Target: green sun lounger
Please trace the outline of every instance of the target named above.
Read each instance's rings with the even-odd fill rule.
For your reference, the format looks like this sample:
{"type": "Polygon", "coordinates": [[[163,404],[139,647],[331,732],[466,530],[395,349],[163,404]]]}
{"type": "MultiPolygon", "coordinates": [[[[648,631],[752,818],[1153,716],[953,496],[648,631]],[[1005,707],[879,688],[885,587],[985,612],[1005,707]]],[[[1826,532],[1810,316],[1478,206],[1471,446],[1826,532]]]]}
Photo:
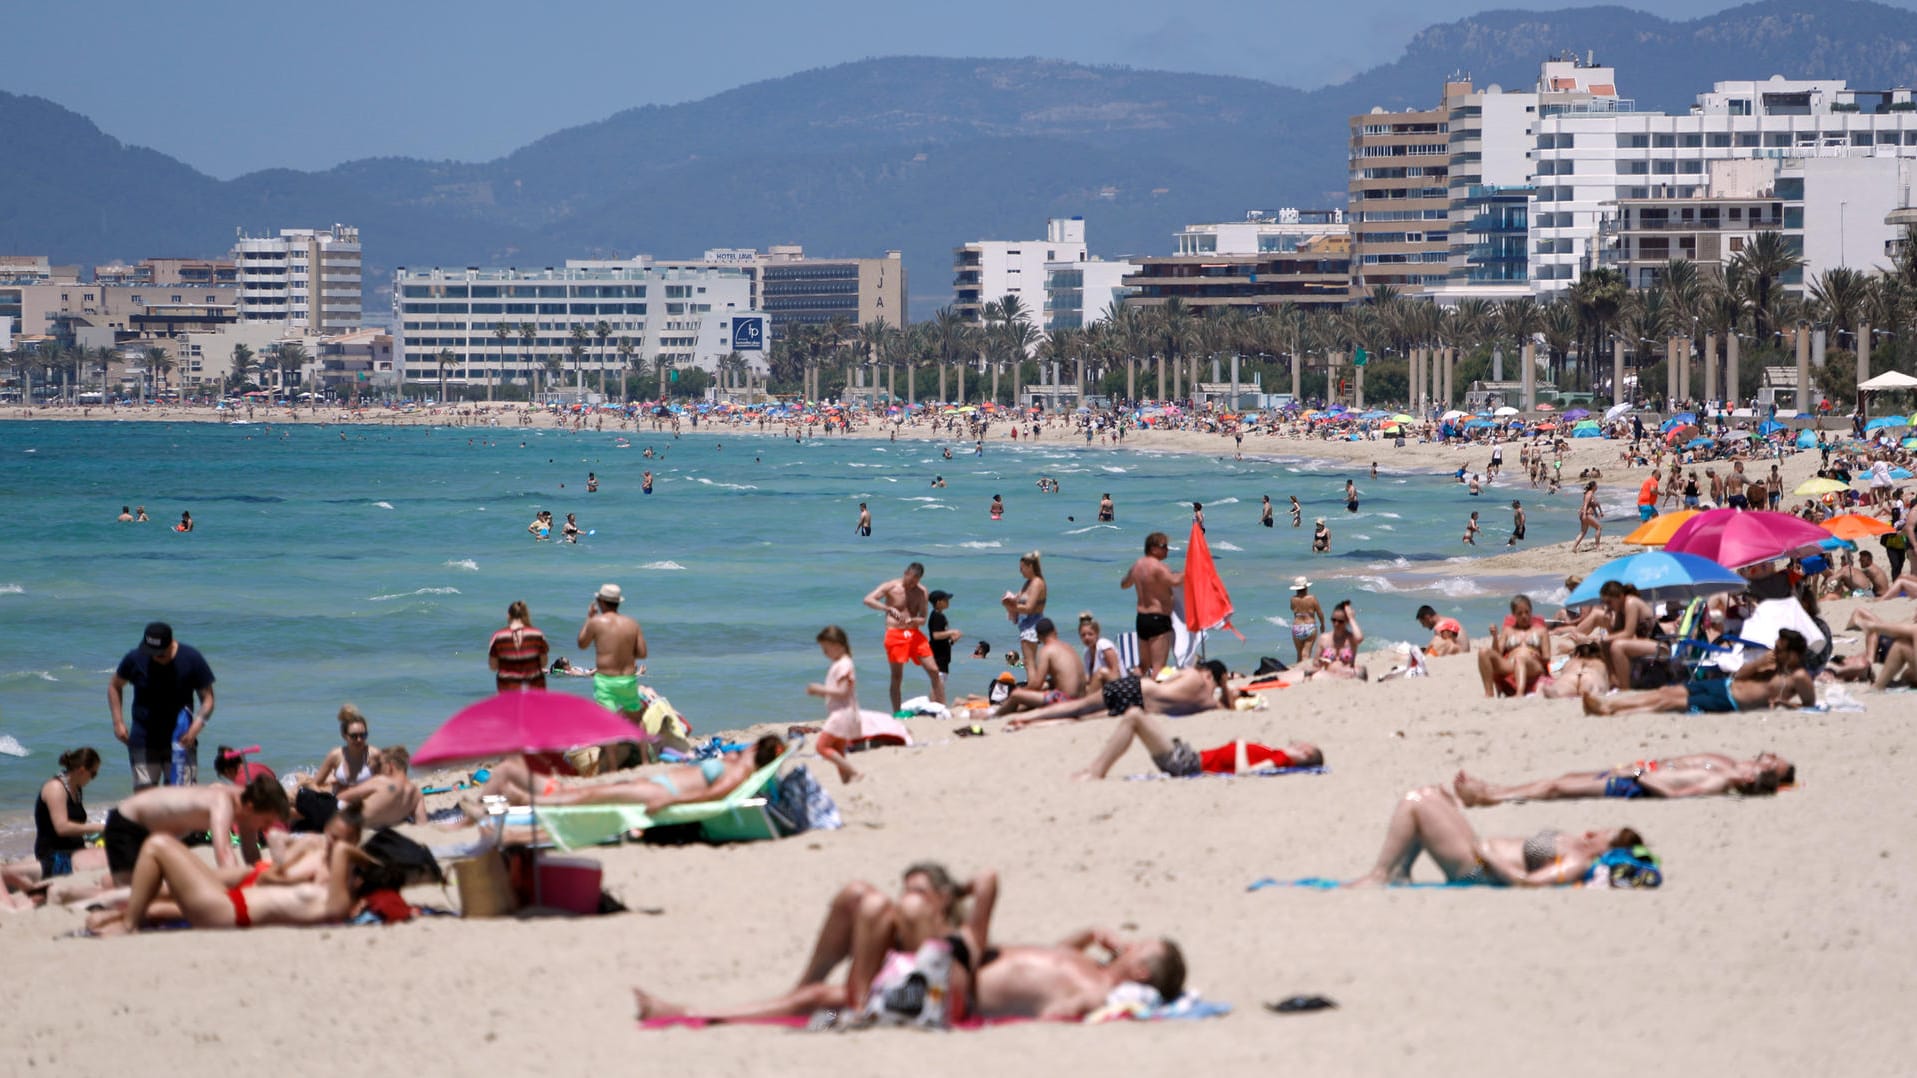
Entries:
{"type": "Polygon", "coordinates": [[[704,838],[711,842],[739,842],[778,838],[778,834],[767,810],[767,791],[787,757],[783,756],[751,775],[722,800],[671,805],[651,814],[641,805],[535,806],[533,811],[541,828],[561,850],[572,850],[605,842],[626,832],[670,825],[699,824],[704,838]]]}

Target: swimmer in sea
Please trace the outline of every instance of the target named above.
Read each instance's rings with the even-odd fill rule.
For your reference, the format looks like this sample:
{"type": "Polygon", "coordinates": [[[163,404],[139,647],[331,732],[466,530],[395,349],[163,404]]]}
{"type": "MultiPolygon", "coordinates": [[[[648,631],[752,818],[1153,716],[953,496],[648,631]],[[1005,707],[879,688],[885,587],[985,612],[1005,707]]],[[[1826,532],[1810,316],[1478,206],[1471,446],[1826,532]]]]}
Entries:
{"type": "Polygon", "coordinates": [[[149,522],[149,518],[143,506],[137,506],[135,509],[135,522],[149,522]]]}
{"type": "Polygon", "coordinates": [[[563,529],[563,541],[569,543],[577,543],[580,534],[580,530],[576,522],[575,514],[568,513],[563,529]]]}
{"type": "Polygon", "coordinates": [[[1107,523],[1115,521],[1115,510],[1109,491],[1102,494],[1097,517],[1098,521],[1107,523]]]}
{"type": "Polygon", "coordinates": [[[175,530],[182,533],[192,532],[194,529],[194,524],[189,511],[183,511],[180,523],[177,525],[175,530]]]}
{"type": "Polygon", "coordinates": [[[1466,545],[1476,545],[1475,538],[1480,530],[1478,519],[1479,514],[1474,510],[1470,515],[1462,540],[1466,545]]]}
{"type": "Polygon", "coordinates": [[[1312,546],[1313,552],[1326,553],[1330,552],[1331,536],[1324,517],[1315,518],[1315,525],[1312,546]]]}
{"type": "Polygon", "coordinates": [[[551,529],[550,512],[540,510],[529,524],[527,530],[537,541],[544,541],[549,538],[551,529]]]}
{"type": "Polygon", "coordinates": [[[1262,499],[1261,515],[1260,522],[1265,528],[1272,528],[1274,524],[1273,508],[1268,495],[1264,495],[1262,499]]]}
{"type": "Polygon", "coordinates": [[[1302,524],[1302,507],[1296,496],[1289,496],[1290,503],[1289,510],[1291,518],[1291,523],[1294,528],[1300,528],[1302,524]]]}
{"type": "Polygon", "coordinates": [[[596,493],[598,489],[598,481],[595,473],[589,471],[587,483],[587,493],[596,493]]]}
{"type": "MultiPolygon", "coordinates": [[[[642,494],[649,495],[653,492],[653,474],[649,471],[645,471],[642,476],[642,494]]],[[[650,456],[650,449],[646,455],[650,456]]]]}
{"type": "Polygon", "coordinates": [[[872,533],[871,515],[866,503],[862,501],[859,505],[859,517],[855,532],[861,537],[869,537],[872,533]]]}
{"type": "Polygon", "coordinates": [[[995,494],[992,498],[989,511],[991,520],[997,521],[1002,519],[1004,508],[1000,495],[995,494]]]}
{"type": "Polygon", "coordinates": [[[1354,482],[1348,479],[1345,485],[1345,493],[1347,510],[1351,513],[1357,513],[1359,506],[1359,499],[1354,482]]]}
{"type": "Polygon", "coordinates": [[[128,506],[124,506],[117,518],[117,522],[131,522],[135,520],[128,506]]]}

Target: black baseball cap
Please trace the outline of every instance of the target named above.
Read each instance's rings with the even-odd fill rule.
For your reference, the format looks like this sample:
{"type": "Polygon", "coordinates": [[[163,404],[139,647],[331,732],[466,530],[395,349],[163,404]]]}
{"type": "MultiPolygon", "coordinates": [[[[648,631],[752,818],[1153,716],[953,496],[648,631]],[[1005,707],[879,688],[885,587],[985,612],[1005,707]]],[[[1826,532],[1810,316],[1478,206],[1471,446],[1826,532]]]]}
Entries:
{"type": "Polygon", "coordinates": [[[952,593],[944,590],[934,590],[929,593],[928,600],[931,602],[936,602],[953,598],[952,593]]]}
{"type": "Polygon", "coordinates": [[[165,650],[173,641],[173,631],[168,623],[155,621],[145,627],[141,644],[142,649],[149,653],[157,653],[165,650]]]}

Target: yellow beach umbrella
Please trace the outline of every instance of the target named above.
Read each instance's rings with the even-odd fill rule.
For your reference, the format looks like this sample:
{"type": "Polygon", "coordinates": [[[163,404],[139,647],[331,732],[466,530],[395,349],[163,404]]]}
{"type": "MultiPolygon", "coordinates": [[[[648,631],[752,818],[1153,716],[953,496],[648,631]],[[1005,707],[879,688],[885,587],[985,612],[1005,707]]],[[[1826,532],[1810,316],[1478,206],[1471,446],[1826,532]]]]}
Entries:
{"type": "Polygon", "coordinates": [[[1841,492],[1849,489],[1848,484],[1834,479],[1822,477],[1814,477],[1805,481],[1793,490],[1793,495],[1813,496],[1841,492]]]}
{"type": "Polygon", "coordinates": [[[1664,546],[1679,526],[1692,517],[1698,515],[1698,510],[1685,509],[1657,516],[1643,523],[1622,540],[1625,544],[1647,546],[1664,546]]]}
{"type": "Polygon", "coordinates": [[[1394,423],[1412,423],[1416,422],[1413,416],[1401,413],[1390,417],[1390,421],[1394,423]]]}

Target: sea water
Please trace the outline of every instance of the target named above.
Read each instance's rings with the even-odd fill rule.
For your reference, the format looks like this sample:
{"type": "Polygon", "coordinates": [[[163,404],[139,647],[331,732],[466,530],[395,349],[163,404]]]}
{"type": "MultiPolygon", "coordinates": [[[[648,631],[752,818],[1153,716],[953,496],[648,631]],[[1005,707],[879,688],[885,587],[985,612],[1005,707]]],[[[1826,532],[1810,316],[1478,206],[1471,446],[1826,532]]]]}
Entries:
{"type": "MultiPolygon", "coordinates": [[[[887,706],[882,617],[860,600],[912,560],[927,565],[926,586],[953,592],[954,694],[982,692],[1003,663],[967,658],[981,638],[998,657],[1017,643],[998,599],[1019,586],[1018,555],[1041,551],[1053,618],[1069,640],[1081,610],[1094,611],[1110,636],[1130,628],[1134,601],[1117,583],[1151,530],[1169,532],[1180,565],[1195,499],[1204,503],[1209,543],[1247,640],[1213,632],[1207,652],[1245,670],[1263,655],[1294,657],[1284,628],[1291,577],[1309,573],[1325,606],[1349,597],[1371,642],[1424,638],[1411,613],[1425,602],[1481,631],[1520,582],[1475,574],[1469,556],[1504,549],[1513,496],[1526,501],[1531,543],[1560,541],[1575,532],[1575,495],[1546,498],[1515,477],[1472,498],[1448,475],[1394,473],[1383,442],[1380,477],[1333,462],[1109,450],[1075,440],[993,441],[981,458],[968,442],[942,443],[834,438],[803,441],[707,426],[671,433],[608,431],[188,423],[14,422],[0,425],[0,499],[8,525],[0,565],[0,736],[15,738],[32,756],[0,756],[0,818],[18,822],[64,749],[92,744],[107,761],[87,800],[102,807],[128,791],[127,768],[104,707],[108,677],[149,620],[166,620],[216,671],[217,710],[199,758],[209,778],[213,745],[264,746],[260,759],[282,773],[313,765],[339,741],[335,713],[348,700],[368,714],[374,744],[417,744],[452,712],[493,690],[486,645],[513,600],[525,600],[559,656],[590,664],[574,638],[600,583],[620,583],[651,648],[644,681],[670,698],[701,734],[757,723],[818,721],[822,706],[802,690],[827,667],[813,639],[824,624],[842,624],[852,638],[865,706],[887,706]],[[534,541],[525,529],[539,509],[575,514],[587,534],[577,545],[534,541]],[[1314,516],[1333,527],[1332,555],[1309,551],[1314,516]],[[1470,509],[1483,513],[1479,552],[1459,542],[1470,509]],[[121,505],[144,505],[150,524],[116,523],[121,505]],[[1100,494],[1115,499],[1116,525],[1095,522],[1100,494]],[[1260,495],[1272,496],[1277,527],[1259,526],[1260,495]],[[855,534],[861,500],[874,514],[871,538],[855,534]],[[1290,527],[1286,497],[1304,502],[1304,527],[1290,527]],[[1360,512],[1345,511],[1345,479],[1357,480],[1360,512]],[[198,525],[187,535],[172,530],[184,509],[198,525]],[[1004,497],[1004,520],[987,517],[992,495],[1004,497]],[[1039,493],[1038,478],[1055,477],[1061,493],[1039,493]],[[641,493],[643,471],[655,473],[654,494],[641,493]]],[[[554,677],[548,687],[584,694],[590,681],[554,677]]],[[[905,696],[926,692],[924,674],[907,670],[905,696]]]]}

